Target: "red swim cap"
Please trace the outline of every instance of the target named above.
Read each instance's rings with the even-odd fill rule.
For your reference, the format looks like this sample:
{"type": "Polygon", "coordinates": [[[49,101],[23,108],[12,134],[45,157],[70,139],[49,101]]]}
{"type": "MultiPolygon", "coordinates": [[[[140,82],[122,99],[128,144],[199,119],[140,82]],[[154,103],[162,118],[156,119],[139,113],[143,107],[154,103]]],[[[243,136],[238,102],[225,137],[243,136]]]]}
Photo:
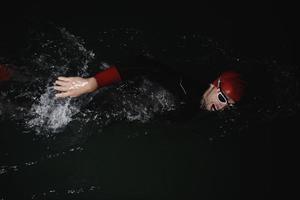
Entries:
{"type": "Polygon", "coordinates": [[[223,72],[219,77],[219,78],[214,81],[213,84],[216,87],[218,87],[218,81],[220,80],[219,88],[220,87],[222,91],[223,92],[224,92],[226,96],[230,98],[236,102],[240,101],[241,97],[244,95],[245,85],[245,81],[243,80],[242,79],[240,74],[234,71],[225,71],[227,72],[223,72]]]}

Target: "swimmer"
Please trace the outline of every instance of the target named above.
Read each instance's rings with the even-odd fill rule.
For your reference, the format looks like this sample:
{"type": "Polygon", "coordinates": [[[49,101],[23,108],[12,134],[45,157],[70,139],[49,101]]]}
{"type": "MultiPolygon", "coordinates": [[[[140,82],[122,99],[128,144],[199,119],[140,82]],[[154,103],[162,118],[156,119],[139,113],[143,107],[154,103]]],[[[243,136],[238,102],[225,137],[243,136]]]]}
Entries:
{"type": "MultiPolygon", "coordinates": [[[[106,69],[95,74],[94,76],[86,78],[80,77],[65,77],[61,76],[56,79],[54,89],[58,92],[55,96],[59,98],[70,97],[78,97],[84,94],[91,93],[98,89],[122,82],[124,80],[126,80],[141,76],[145,76],[151,80],[159,83],[178,98],[181,103],[193,110],[220,111],[234,107],[243,98],[245,87],[245,83],[240,74],[234,71],[227,71],[223,72],[207,86],[208,83],[200,85],[195,81],[178,73],[166,66],[150,58],[144,56],[140,56],[133,62],[124,64],[113,65],[106,69]]],[[[0,83],[6,82],[12,79],[14,72],[10,65],[0,64],[0,83]]]]}
{"type": "Polygon", "coordinates": [[[245,81],[242,79],[241,74],[235,71],[225,71],[223,72],[209,84],[205,84],[205,88],[188,77],[184,77],[173,70],[150,58],[142,56],[137,58],[136,61],[129,64],[121,64],[113,65],[91,77],[86,78],[80,77],[58,77],[54,84],[54,89],[58,92],[55,96],[59,98],[70,97],[77,97],[81,95],[93,92],[100,88],[106,87],[133,78],[140,76],[144,76],[153,81],[157,82],[163,86],[178,98],[181,103],[194,110],[219,111],[232,108],[243,98],[245,87],[245,81]]]}

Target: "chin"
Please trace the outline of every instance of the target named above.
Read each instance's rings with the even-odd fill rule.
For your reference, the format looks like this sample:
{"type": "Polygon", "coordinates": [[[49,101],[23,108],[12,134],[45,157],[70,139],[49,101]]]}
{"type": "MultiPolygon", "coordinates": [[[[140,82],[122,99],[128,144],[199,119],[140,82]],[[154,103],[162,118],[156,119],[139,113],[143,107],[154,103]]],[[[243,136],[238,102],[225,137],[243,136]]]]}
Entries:
{"type": "Polygon", "coordinates": [[[207,108],[207,104],[203,101],[201,101],[200,105],[200,109],[205,110],[209,110],[207,108]]]}
{"type": "Polygon", "coordinates": [[[211,111],[210,107],[206,104],[201,104],[200,107],[202,110],[211,111]]]}
{"type": "Polygon", "coordinates": [[[200,108],[203,110],[208,110],[208,105],[206,101],[205,101],[203,97],[200,102],[200,108]]]}

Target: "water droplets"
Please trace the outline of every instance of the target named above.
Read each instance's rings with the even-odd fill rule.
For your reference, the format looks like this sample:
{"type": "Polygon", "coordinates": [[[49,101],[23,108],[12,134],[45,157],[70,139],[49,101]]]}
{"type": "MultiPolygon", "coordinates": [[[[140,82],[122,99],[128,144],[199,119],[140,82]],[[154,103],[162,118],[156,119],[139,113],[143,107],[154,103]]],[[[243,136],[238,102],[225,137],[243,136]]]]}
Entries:
{"type": "Polygon", "coordinates": [[[33,127],[37,129],[37,134],[41,134],[43,129],[49,130],[55,132],[60,128],[64,127],[66,125],[72,120],[72,116],[80,110],[75,106],[70,104],[70,99],[59,100],[54,97],[54,91],[52,87],[47,87],[45,93],[41,95],[37,103],[32,105],[30,112],[30,115],[34,117],[28,121],[27,124],[29,127],[33,127]]]}

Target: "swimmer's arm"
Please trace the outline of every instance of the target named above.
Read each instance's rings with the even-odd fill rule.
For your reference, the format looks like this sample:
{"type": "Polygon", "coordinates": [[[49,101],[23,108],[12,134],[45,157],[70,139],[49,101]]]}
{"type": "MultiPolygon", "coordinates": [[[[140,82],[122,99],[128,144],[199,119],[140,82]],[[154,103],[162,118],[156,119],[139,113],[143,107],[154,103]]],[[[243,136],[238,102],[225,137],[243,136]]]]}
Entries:
{"type": "Polygon", "coordinates": [[[119,64],[118,67],[112,66],[104,70],[99,72],[94,76],[89,78],[71,77],[59,77],[55,84],[54,89],[58,91],[57,97],[77,97],[83,94],[93,92],[99,88],[105,87],[111,85],[121,82],[122,80],[126,80],[144,75],[159,81],[158,79],[166,79],[166,77],[175,76],[172,71],[162,65],[156,61],[142,57],[137,57],[134,62],[130,62],[125,64],[119,64]]]}

